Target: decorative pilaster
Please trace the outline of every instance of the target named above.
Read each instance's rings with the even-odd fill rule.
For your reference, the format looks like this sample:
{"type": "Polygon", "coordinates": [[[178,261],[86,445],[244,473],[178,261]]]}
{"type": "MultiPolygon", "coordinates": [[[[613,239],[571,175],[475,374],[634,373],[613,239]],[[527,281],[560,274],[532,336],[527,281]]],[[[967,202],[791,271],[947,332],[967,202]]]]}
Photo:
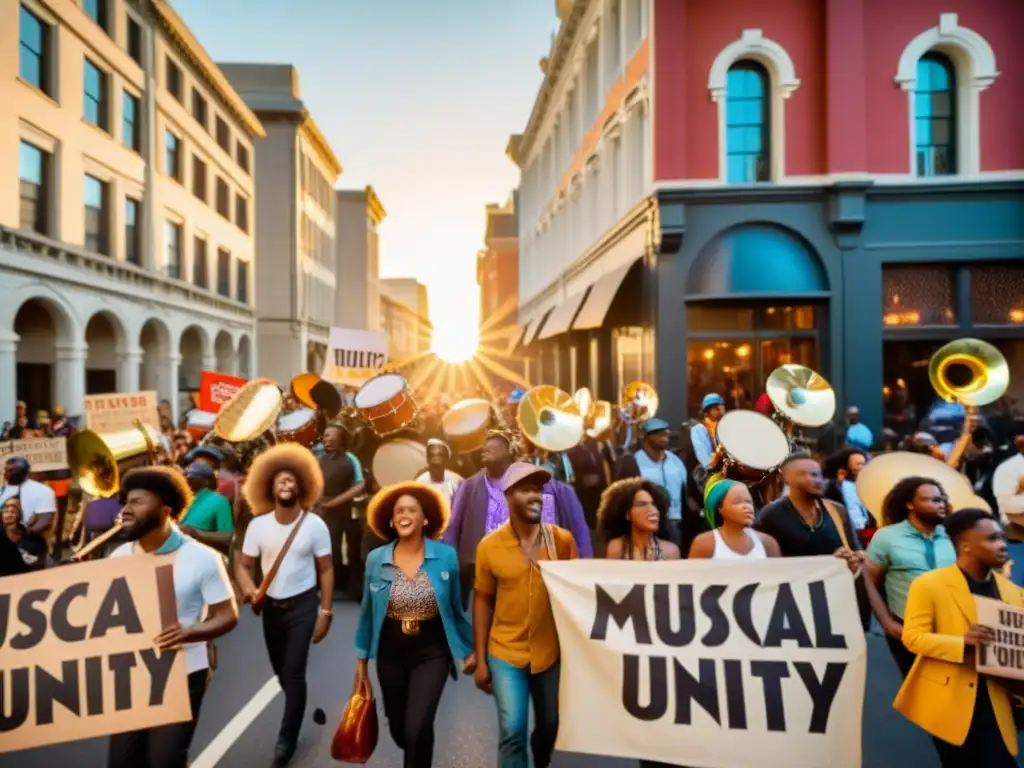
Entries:
{"type": "Polygon", "coordinates": [[[202,370],[207,371],[211,371],[226,372],[224,371],[219,371],[218,364],[218,359],[216,353],[208,353],[203,355],[202,360],[202,370]]]}
{"type": "Polygon", "coordinates": [[[83,342],[56,345],[56,397],[50,408],[59,404],[63,406],[68,416],[79,416],[83,414],[83,403],[85,395],[85,368],[87,356],[87,345],[83,342]]]}
{"type": "Polygon", "coordinates": [[[183,356],[177,353],[170,353],[161,362],[158,373],[158,391],[160,398],[166,400],[171,404],[172,417],[177,424],[179,405],[179,371],[183,356]]]}
{"type": "Polygon", "coordinates": [[[19,337],[12,331],[0,337],[0,423],[14,420],[15,408],[17,397],[17,349],[19,337]]]}
{"type": "Polygon", "coordinates": [[[144,351],[140,348],[133,348],[120,352],[118,356],[117,386],[119,392],[126,393],[141,391],[140,374],[144,351]]]}

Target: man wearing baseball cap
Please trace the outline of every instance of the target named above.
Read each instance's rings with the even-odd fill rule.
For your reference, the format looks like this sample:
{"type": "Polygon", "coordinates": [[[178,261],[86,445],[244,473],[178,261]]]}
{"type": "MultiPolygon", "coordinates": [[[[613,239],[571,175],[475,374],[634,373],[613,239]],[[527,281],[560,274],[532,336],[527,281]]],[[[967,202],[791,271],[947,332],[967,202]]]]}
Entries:
{"type": "Polygon", "coordinates": [[[683,461],[674,453],[669,450],[669,423],[661,419],[654,418],[640,423],[640,432],[643,439],[640,449],[634,453],[623,455],[617,471],[617,480],[629,477],[640,477],[663,488],[669,500],[668,523],[669,539],[679,547],[682,539],[683,508],[688,476],[683,461]]]}
{"type": "Polygon", "coordinates": [[[709,467],[713,455],[717,446],[717,439],[716,435],[717,425],[726,412],[725,400],[718,393],[708,393],[703,399],[701,406],[701,422],[693,427],[690,432],[690,437],[696,458],[702,466],[709,467]]]}
{"type": "Polygon", "coordinates": [[[519,461],[507,469],[501,483],[510,514],[509,520],[483,539],[477,547],[473,613],[474,643],[478,665],[474,676],[477,687],[496,698],[499,729],[498,768],[517,768],[528,765],[528,750],[532,751],[535,768],[549,767],[558,729],[559,642],[548,595],[538,562],[578,558],[575,540],[569,531],[543,521],[543,487],[552,479],[547,469],[519,461]],[[529,736],[529,703],[534,702],[535,731],[529,736]]]}

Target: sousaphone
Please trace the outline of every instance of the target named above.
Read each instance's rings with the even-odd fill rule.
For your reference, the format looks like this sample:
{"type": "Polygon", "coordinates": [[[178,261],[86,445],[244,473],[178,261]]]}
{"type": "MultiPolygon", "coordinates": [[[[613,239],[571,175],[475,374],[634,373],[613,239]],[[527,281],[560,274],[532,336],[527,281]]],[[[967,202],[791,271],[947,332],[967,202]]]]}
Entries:
{"type": "Polygon", "coordinates": [[[856,482],[857,496],[865,508],[873,515],[880,526],[891,523],[883,517],[883,506],[885,498],[895,485],[903,479],[914,476],[926,478],[936,482],[946,495],[953,511],[967,508],[988,507],[975,493],[970,481],[963,475],[940,460],[925,454],[901,451],[882,454],[873,458],[861,469],[856,482]]]}
{"type": "Polygon", "coordinates": [[[656,389],[648,383],[641,381],[633,381],[623,389],[620,406],[637,422],[655,418],[660,401],[656,389]]]}
{"type": "Polygon", "coordinates": [[[542,385],[533,388],[527,392],[519,402],[516,419],[520,431],[532,444],[544,451],[555,453],[570,450],[582,441],[585,429],[584,418],[572,396],[562,390],[550,385],[542,385]]]}
{"type": "Polygon", "coordinates": [[[1010,373],[1008,364],[1004,356],[992,344],[973,338],[964,338],[949,343],[938,350],[929,361],[929,379],[938,396],[949,403],[957,403],[970,408],[979,408],[993,403],[1004,395],[1009,386],[1010,373]]]}
{"type": "Polygon", "coordinates": [[[813,428],[821,427],[831,422],[836,410],[836,399],[834,390],[826,379],[814,370],[805,366],[794,364],[786,364],[776,368],[769,376],[766,383],[766,392],[775,409],[775,419],[788,432],[792,432],[794,426],[813,428]]]}

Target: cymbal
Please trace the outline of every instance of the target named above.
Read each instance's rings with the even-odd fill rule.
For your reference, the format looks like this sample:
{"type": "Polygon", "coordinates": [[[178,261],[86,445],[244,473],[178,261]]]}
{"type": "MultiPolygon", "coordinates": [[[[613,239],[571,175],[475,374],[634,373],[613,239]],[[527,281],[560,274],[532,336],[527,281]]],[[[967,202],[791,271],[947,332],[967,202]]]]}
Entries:
{"type": "Polygon", "coordinates": [[[775,408],[788,420],[800,426],[809,427],[820,427],[831,421],[836,409],[836,400],[834,391],[828,381],[814,370],[804,366],[793,364],[785,364],[772,371],[766,383],[766,392],[775,408]]]}
{"type": "Polygon", "coordinates": [[[574,447],[582,440],[584,433],[584,418],[570,394],[551,385],[542,385],[533,388],[525,394],[518,406],[517,420],[521,430],[527,439],[542,450],[553,452],[565,451],[574,447]]]}
{"type": "Polygon", "coordinates": [[[889,492],[899,481],[912,476],[924,477],[937,482],[947,496],[954,511],[961,509],[979,506],[972,484],[961,474],[940,460],[925,454],[900,451],[882,454],[871,459],[859,473],[856,483],[857,494],[861,502],[874,516],[879,525],[884,525],[882,510],[884,499],[889,492]]]}

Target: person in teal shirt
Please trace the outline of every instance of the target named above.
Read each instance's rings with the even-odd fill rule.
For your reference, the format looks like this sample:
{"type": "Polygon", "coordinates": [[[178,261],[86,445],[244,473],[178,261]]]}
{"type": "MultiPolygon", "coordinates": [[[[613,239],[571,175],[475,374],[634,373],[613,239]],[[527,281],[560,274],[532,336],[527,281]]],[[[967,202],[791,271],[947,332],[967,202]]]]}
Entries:
{"type": "Polygon", "coordinates": [[[234,531],[234,522],[231,504],[228,499],[216,492],[218,479],[215,470],[206,463],[195,461],[186,469],[186,477],[194,494],[193,500],[187,509],[179,525],[182,532],[202,543],[226,554],[229,550],[234,531]]]}

